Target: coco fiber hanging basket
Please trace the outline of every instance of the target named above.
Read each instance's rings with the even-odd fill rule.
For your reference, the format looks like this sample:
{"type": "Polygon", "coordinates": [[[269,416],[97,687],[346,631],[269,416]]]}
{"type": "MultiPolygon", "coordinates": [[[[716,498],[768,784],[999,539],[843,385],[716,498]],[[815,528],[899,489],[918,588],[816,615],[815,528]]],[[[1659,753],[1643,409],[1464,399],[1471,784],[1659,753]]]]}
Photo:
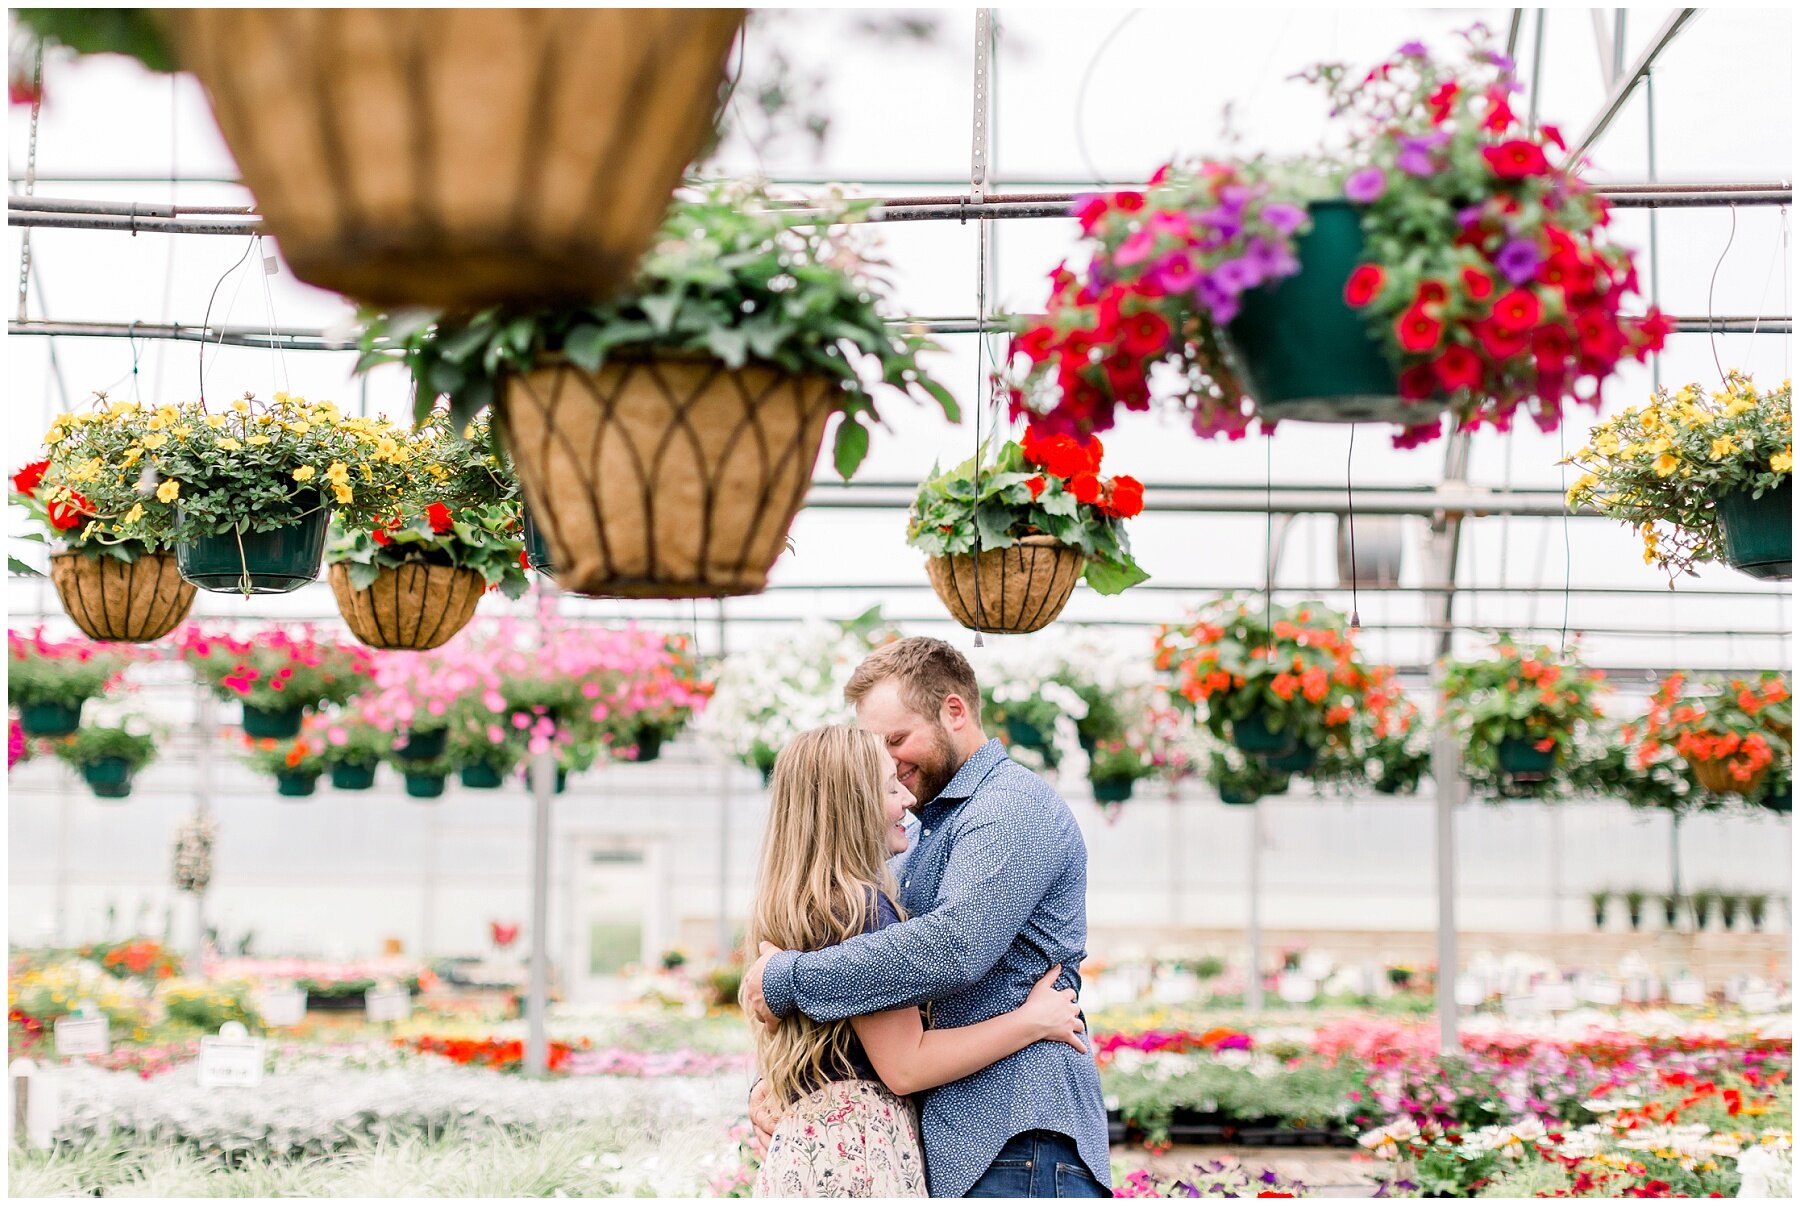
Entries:
{"type": "Polygon", "coordinates": [[[1068,601],[1084,569],[1086,558],[1080,551],[1045,535],[1023,536],[1007,548],[981,551],[978,571],[974,555],[934,556],[926,563],[930,582],[954,618],[967,629],[994,634],[1017,634],[1037,631],[1055,620],[1068,601]]]}
{"type": "Polygon", "coordinates": [[[100,641],[141,643],[156,640],[168,634],[189,614],[197,589],[180,576],[176,556],[166,553],[144,554],[129,562],[106,556],[91,557],[77,552],[63,552],[50,557],[50,575],[65,611],[87,637],[100,641]]]}
{"type": "Polygon", "coordinates": [[[342,615],[354,636],[365,645],[384,650],[429,650],[443,645],[470,621],[487,586],[482,575],[474,570],[444,565],[413,564],[381,567],[376,581],[364,590],[352,587],[347,566],[334,563],[328,575],[342,615]]]}
{"type": "Polygon", "coordinates": [[[169,9],[169,27],[180,64],[200,78],[244,181],[297,277],[368,303],[473,308],[502,301],[605,297],[628,279],[682,176],[711,133],[728,51],[742,19],[741,9],[333,9],[169,9]]]}
{"type": "Polygon", "coordinates": [[[837,384],[825,376],[797,375],[754,363],[735,370],[704,354],[659,351],[616,356],[593,374],[561,361],[508,379],[497,416],[535,524],[549,545],[559,586],[575,593],[636,598],[722,597],[760,592],[809,487],[825,429],[839,397],[837,384]]]}

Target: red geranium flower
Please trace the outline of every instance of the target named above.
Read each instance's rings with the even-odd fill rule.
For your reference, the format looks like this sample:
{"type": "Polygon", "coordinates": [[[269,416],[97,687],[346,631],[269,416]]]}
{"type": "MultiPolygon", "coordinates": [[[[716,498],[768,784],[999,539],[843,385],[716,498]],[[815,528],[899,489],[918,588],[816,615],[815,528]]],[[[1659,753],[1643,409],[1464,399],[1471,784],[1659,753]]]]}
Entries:
{"type": "Polygon", "coordinates": [[[15,474],[12,479],[14,491],[27,496],[33,496],[47,469],[49,461],[46,459],[28,464],[15,474]]]}
{"type": "Polygon", "coordinates": [[[449,508],[440,502],[433,502],[426,509],[426,516],[434,533],[441,535],[450,532],[452,524],[452,516],[449,508]]]}
{"type": "Polygon", "coordinates": [[[80,525],[83,520],[90,517],[90,503],[78,493],[70,491],[66,499],[52,502],[47,506],[47,516],[53,527],[59,530],[70,530],[80,525]]]}
{"type": "Polygon", "coordinates": [[[1452,344],[1432,363],[1438,379],[1446,391],[1466,388],[1473,389],[1480,385],[1482,378],[1482,360],[1472,349],[1460,344],[1452,344]]]}
{"type": "Polygon", "coordinates": [[[1385,271],[1377,264],[1362,264],[1352,272],[1347,282],[1344,295],[1346,304],[1355,307],[1367,306],[1379,293],[1385,283],[1385,271]]]}
{"type": "Polygon", "coordinates": [[[1494,304],[1491,322],[1505,332],[1516,333],[1527,331],[1536,326],[1541,317],[1541,305],[1535,293],[1525,289],[1513,289],[1500,297],[1494,304]]]}
{"type": "Polygon", "coordinates": [[[1483,148],[1482,153],[1495,175],[1503,179],[1519,179],[1547,174],[1551,170],[1540,145],[1519,138],[1494,146],[1483,148]]]}
{"type": "Polygon", "coordinates": [[[1143,484],[1131,476],[1121,475],[1111,480],[1110,503],[1112,511],[1121,518],[1131,518],[1143,513],[1143,484]]]}
{"type": "Polygon", "coordinates": [[[1031,478],[1026,483],[1034,502],[1047,487],[1047,480],[1042,474],[1031,478]]]}
{"type": "Polygon", "coordinates": [[[1098,478],[1093,472],[1083,472],[1069,479],[1068,488],[1079,502],[1090,505],[1098,504],[1102,496],[1102,489],[1098,478]]]}
{"type": "Polygon", "coordinates": [[[1443,323],[1416,305],[1403,312],[1396,324],[1397,339],[1404,351],[1419,352],[1432,350],[1438,346],[1443,332],[1443,323]]]}

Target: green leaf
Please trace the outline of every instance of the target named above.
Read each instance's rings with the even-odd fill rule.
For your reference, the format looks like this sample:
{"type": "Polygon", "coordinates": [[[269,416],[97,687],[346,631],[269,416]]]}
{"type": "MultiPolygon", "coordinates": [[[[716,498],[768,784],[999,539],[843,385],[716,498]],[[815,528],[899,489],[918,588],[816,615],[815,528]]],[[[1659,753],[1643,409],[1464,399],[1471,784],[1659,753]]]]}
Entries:
{"type": "Polygon", "coordinates": [[[1009,506],[984,503],[976,511],[976,525],[982,550],[1010,547],[1016,540],[1010,533],[1017,517],[1016,511],[1009,506]]]}
{"type": "Polygon", "coordinates": [[[593,324],[584,323],[572,328],[563,340],[563,351],[569,360],[584,371],[591,373],[598,372],[604,362],[607,345],[606,331],[593,324]]]}
{"type": "Polygon", "coordinates": [[[921,374],[915,384],[924,390],[939,403],[946,418],[953,423],[960,423],[961,419],[960,407],[952,393],[943,385],[927,375],[921,374]]]}
{"type": "Polygon", "coordinates": [[[870,439],[868,430],[851,416],[846,415],[839,423],[834,450],[834,466],[845,482],[851,478],[866,456],[870,439]]]}
{"type": "Polygon", "coordinates": [[[678,291],[672,294],[661,294],[645,296],[639,299],[639,305],[649,319],[655,332],[659,334],[666,334],[671,331],[682,300],[681,293],[678,291]]]}
{"type": "Polygon", "coordinates": [[[1121,562],[1090,558],[1086,563],[1084,576],[1088,584],[1099,594],[1109,596],[1118,594],[1129,588],[1147,580],[1150,576],[1127,555],[1121,562]]]}
{"type": "Polygon", "coordinates": [[[713,327],[706,331],[705,346],[733,369],[741,368],[747,360],[748,340],[744,332],[738,329],[713,327]]]}
{"type": "Polygon", "coordinates": [[[9,573],[30,577],[44,577],[41,572],[23,562],[16,557],[9,555],[8,560],[9,573]]]}
{"type": "Polygon", "coordinates": [[[380,567],[371,563],[352,561],[347,563],[347,576],[352,587],[357,590],[365,590],[373,586],[380,576],[380,567]]]}

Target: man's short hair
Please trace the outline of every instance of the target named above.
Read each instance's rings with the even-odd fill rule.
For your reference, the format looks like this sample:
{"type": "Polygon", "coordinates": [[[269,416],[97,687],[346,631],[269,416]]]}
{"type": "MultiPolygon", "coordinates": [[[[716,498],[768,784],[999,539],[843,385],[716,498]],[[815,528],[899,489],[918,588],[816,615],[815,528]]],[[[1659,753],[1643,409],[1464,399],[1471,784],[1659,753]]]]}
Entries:
{"type": "Polygon", "coordinates": [[[935,723],[947,696],[954,694],[961,697],[973,715],[979,718],[981,703],[980,691],[974,671],[966,658],[951,644],[933,637],[909,637],[890,643],[867,656],[851,676],[845,688],[845,699],[855,708],[878,683],[891,679],[898,683],[901,700],[909,710],[935,723]]]}

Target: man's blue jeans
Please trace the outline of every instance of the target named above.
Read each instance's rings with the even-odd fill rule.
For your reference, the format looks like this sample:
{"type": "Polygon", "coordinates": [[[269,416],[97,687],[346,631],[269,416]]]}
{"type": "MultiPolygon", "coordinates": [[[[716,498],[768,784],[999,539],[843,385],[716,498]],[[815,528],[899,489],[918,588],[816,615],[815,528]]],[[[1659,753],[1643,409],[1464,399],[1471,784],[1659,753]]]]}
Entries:
{"type": "Polygon", "coordinates": [[[1093,1177],[1080,1156],[1072,1139],[1060,1133],[1038,1130],[1017,1135],[1008,1141],[988,1170],[970,1190],[967,1196],[973,1198],[1091,1198],[1112,1196],[1109,1190],[1093,1177]]]}

